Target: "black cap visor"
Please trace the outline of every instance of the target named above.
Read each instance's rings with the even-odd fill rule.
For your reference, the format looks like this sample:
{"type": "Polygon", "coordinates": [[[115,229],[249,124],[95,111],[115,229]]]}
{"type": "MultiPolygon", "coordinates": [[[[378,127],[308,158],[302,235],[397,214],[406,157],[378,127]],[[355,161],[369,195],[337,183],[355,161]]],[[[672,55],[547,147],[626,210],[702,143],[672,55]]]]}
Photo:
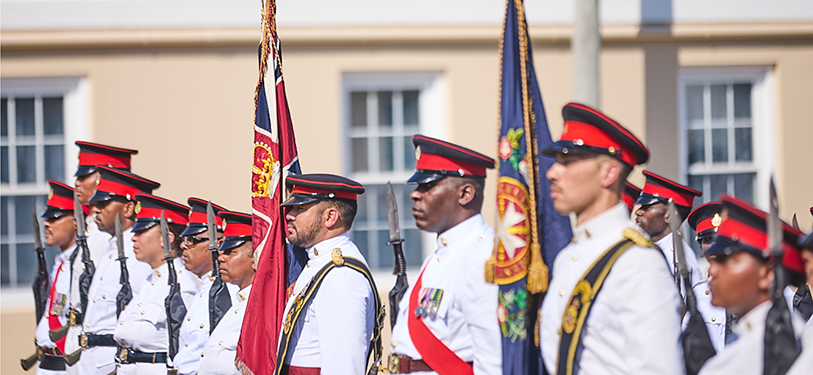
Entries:
{"type": "Polygon", "coordinates": [[[746,252],[750,253],[758,258],[765,259],[764,253],[760,250],[743,244],[726,237],[722,237],[718,236],[715,241],[703,254],[709,256],[730,256],[737,253],[746,252]]]}
{"type": "Polygon", "coordinates": [[[803,238],[800,242],[799,244],[803,249],[808,251],[813,252],[813,233],[811,233],[803,238]]]}
{"type": "Polygon", "coordinates": [[[615,150],[612,152],[608,149],[576,143],[572,141],[560,140],[555,142],[550,146],[542,150],[541,153],[548,156],[554,156],[557,154],[602,154],[617,157],[621,154],[622,150],[615,150]]]}
{"type": "Polygon", "coordinates": [[[65,210],[54,208],[55,207],[46,206],[46,210],[45,211],[41,216],[43,218],[48,219],[52,218],[56,218],[67,215],[71,215],[73,214],[73,210],[65,210]]]}
{"type": "Polygon", "coordinates": [[[251,236],[230,236],[224,238],[222,243],[219,248],[219,251],[223,251],[231,249],[240,246],[245,243],[251,241],[251,236]]]}
{"type": "Polygon", "coordinates": [[[199,234],[208,231],[208,227],[207,224],[201,223],[189,223],[181,234],[181,236],[190,236],[199,234]]]}
{"type": "Polygon", "coordinates": [[[657,203],[661,203],[668,204],[668,199],[658,196],[653,195],[646,193],[642,193],[638,199],[635,203],[636,205],[647,206],[652,205],[657,203]]]}
{"type": "Polygon", "coordinates": [[[95,166],[84,166],[80,165],[74,175],[76,177],[84,176],[90,174],[94,172],[96,172],[96,170],[95,166]]]}
{"type": "Polygon", "coordinates": [[[136,219],[136,221],[132,229],[132,232],[138,232],[143,231],[152,227],[158,224],[160,220],[158,219],[136,219]]]}
{"type": "Polygon", "coordinates": [[[285,207],[303,205],[318,201],[322,199],[327,199],[328,197],[326,195],[322,196],[322,194],[310,195],[304,194],[294,193],[287,200],[283,202],[280,206],[285,207]]]}
{"type": "Polygon", "coordinates": [[[102,202],[107,201],[112,199],[115,195],[107,192],[101,191],[97,189],[93,196],[90,198],[89,202],[102,202]]]}
{"type": "Polygon", "coordinates": [[[716,228],[711,228],[713,229],[708,229],[704,231],[697,233],[696,238],[697,241],[704,239],[711,238],[715,238],[717,234],[717,232],[716,228]]]}

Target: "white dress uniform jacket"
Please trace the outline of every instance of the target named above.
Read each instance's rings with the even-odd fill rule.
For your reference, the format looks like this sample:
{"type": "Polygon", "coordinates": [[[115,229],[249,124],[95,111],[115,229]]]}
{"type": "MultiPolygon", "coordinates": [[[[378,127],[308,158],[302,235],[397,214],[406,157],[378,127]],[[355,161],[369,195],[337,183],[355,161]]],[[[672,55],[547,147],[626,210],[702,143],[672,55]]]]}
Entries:
{"type": "MultiPolygon", "coordinates": [[[[165,301],[170,289],[168,282],[168,265],[164,262],[159,268],[153,269],[135,292],[133,298],[121,314],[115,327],[114,339],[122,346],[138,351],[152,353],[168,351],[169,334],[167,328],[167,319],[165,301]]],[[[186,306],[190,305],[198,286],[196,278],[192,273],[185,269],[180,258],[173,259],[177,274],[177,279],[180,284],[182,297],[186,306]]],[[[137,363],[135,364],[125,364],[118,368],[118,375],[139,374],[158,374],[165,375],[167,370],[167,364],[137,363]]]]}
{"type": "MultiPolygon", "coordinates": [[[[113,334],[117,326],[116,307],[116,297],[121,288],[120,279],[121,270],[115,238],[111,238],[108,248],[98,260],[94,260],[96,270],[88,294],[88,306],[82,329],[87,333],[102,335],[113,334]]],[[[94,374],[107,375],[115,369],[115,347],[91,347],[82,353],[79,362],[72,367],[79,369],[79,375],[94,374]]],[[[135,293],[150,271],[150,266],[136,259],[133,249],[132,237],[129,232],[125,231],[123,248],[126,256],[131,288],[135,293]]],[[[76,284],[78,281],[75,277],[72,283],[76,284]]]]}
{"type": "MultiPolygon", "coordinates": [[[[423,263],[422,288],[434,288],[444,290],[434,319],[427,317],[422,320],[430,331],[446,346],[465,362],[472,362],[474,374],[502,374],[501,333],[497,316],[498,300],[498,286],[484,281],[484,264],[491,257],[495,232],[483,219],[482,215],[477,214],[438,235],[436,240],[437,248],[423,263]]],[[[407,322],[408,314],[415,314],[409,308],[409,299],[415,284],[413,283],[407,290],[399,304],[398,319],[393,330],[390,353],[405,355],[417,360],[422,358],[411,338],[407,322]]],[[[420,372],[416,374],[433,374],[436,372],[420,372]]]]}
{"type": "Polygon", "coordinates": [[[233,303],[231,307],[225,314],[211,335],[205,343],[203,352],[198,356],[200,359],[200,368],[198,373],[202,375],[243,375],[235,366],[235,360],[238,341],[241,333],[242,324],[248,299],[251,289],[251,284],[245,288],[233,294],[233,303]]]}
{"type": "MultiPolygon", "coordinates": [[[[583,348],[578,366],[580,375],[608,374],[683,374],[685,368],[680,340],[680,301],[677,288],[662,253],[655,249],[633,245],[616,260],[595,300],[585,324],[581,344],[583,348]]],[[[641,231],[630,219],[625,205],[620,203],[575,228],[573,242],[562,250],[554,261],[553,276],[546,296],[542,303],[540,337],[543,362],[549,373],[556,373],[560,341],[560,330],[566,306],[578,281],[589,268],[607,249],[624,239],[623,230],[629,228],[641,231]]]]}
{"type": "MultiPolygon", "coordinates": [[[[684,239],[683,247],[690,276],[692,288],[696,297],[698,310],[703,318],[709,334],[712,343],[716,352],[721,353],[725,346],[725,336],[726,316],[725,309],[711,304],[711,294],[706,280],[699,268],[697,257],[688,243],[684,239]]],[[[655,243],[660,247],[664,254],[670,265],[669,269],[673,277],[675,272],[673,261],[673,234],[671,233],[655,243]]],[[[683,330],[688,324],[689,316],[687,313],[683,320],[683,330]]],[[[681,294],[685,293],[683,285],[681,285],[681,294]]]]}
{"type": "MultiPolygon", "coordinates": [[[[180,329],[179,346],[179,350],[173,361],[174,367],[178,369],[178,374],[187,375],[193,375],[198,373],[199,365],[205,344],[209,337],[210,330],[209,301],[209,294],[215,278],[207,274],[199,279],[201,284],[187,309],[187,315],[182,324],[180,329]]],[[[235,285],[226,283],[232,300],[234,306],[238,289],[235,285]]],[[[239,327],[237,333],[239,336],[239,327]]]]}
{"type": "MultiPolygon", "coordinates": [[[[374,326],[375,314],[375,301],[372,288],[367,280],[361,273],[348,267],[337,267],[327,273],[318,291],[305,306],[298,323],[293,329],[287,357],[283,363],[291,366],[321,368],[321,375],[344,374],[365,374],[367,362],[367,354],[374,326]]],[[[306,250],[309,258],[294,286],[293,293],[289,299],[283,316],[287,316],[295,297],[306,289],[315,273],[333,259],[331,254],[334,249],[340,249],[343,256],[356,258],[366,265],[366,260],[346,233],[336,237],[325,240],[306,250]]]]}
{"type": "Polygon", "coordinates": [[[802,347],[802,352],[793,364],[786,374],[787,375],[809,375],[813,369],[813,320],[807,322],[803,331],[801,343],[802,347]]]}
{"type": "MultiPolygon", "coordinates": [[[[44,348],[52,348],[56,346],[50,339],[49,334],[50,327],[49,325],[48,314],[53,307],[60,311],[54,311],[59,317],[60,325],[68,324],[68,317],[67,317],[69,305],[71,271],[70,264],[70,256],[76,248],[75,245],[57,254],[55,258],[54,265],[50,274],[50,282],[54,292],[53,300],[57,300],[57,305],[52,307],[53,301],[50,297],[47,298],[46,309],[37,326],[35,338],[37,345],[44,348]]],[[[57,371],[41,369],[37,366],[37,375],[51,375],[64,374],[64,371],[57,371]]]]}
{"type": "MultiPolygon", "coordinates": [[[[699,375],[722,375],[726,374],[737,375],[757,375],[763,373],[764,359],[764,343],[767,315],[772,305],[772,301],[767,301],[755,307],[736,322],[732,324],[732,332],[738,336],[734,342],[728,344],[725,351],[709,359],[699,371],[699,375]]],[[[801,333],[804,325],[800,317],[796,314],[791,314],[792,324],[798,338],[801,333]]],[[[809,367],[806,373],[809,374],[809,367]]]]}
{"type": "MultiPolygon", "coordinates": [[[[111,235],[98,229],[98,227],[92,215],[86,216],[86,230],[88,249],[91,255],[91,258],[98,271],[100,259],[105,255],[111,246],[115,249],[115,240],[111,235]]],[[[72,281],[70,295],[71,308],[81,312],[79,290],[79,278],[84,270],[84,265],[82,255],[80,250],[73,263],[71,276],[72,281]]],[[[83,331],[82,327],[72,326],[67,333],[65,347],[66,353],[72,353],[79,349],[79,342],[78,337],[83,331]]],[[[86,372],[82,372],[78,363],[73,366],[67,366],[66,371],[68,375],[77,375],[86,374],[86,372]]]]}

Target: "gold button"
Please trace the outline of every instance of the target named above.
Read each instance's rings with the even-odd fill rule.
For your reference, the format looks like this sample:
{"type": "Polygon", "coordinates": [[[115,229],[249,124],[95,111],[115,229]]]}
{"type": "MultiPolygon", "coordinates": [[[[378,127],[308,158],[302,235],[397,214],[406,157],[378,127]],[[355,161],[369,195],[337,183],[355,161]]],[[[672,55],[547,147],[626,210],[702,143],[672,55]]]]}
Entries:
{"type": "Polygon", "coordinates": [[[442,261],[441,260],[441,256],[438,256],[437,261],[438,262],[442,261]]]}
{"type": "Polygon", "coordinates": [[[189,343],[185,343],[185,347],[189,347],[189,343]]]}
{"type": "Polygon", "coordinates": [[[187,317],[187,321],[191,321],[191,317],[187,317]]]}
{"type": "Polygon", "coordinates": [[[222,346],[223,342],[224,341],[221,341],[217,344],[220,346],[222,346]]]}
{"type": "Polygon", "coordinates": [[[86,327],[88,327],[89,329],[90,325],[89,323],[88,323],[86,323],[86,327]]]}
{"type": "Polygon", "coordinates": [[[106,299],[106,295],[103,295],[103,299],[106,299]]]}
{"type": "Polygon", "coordinates": [[[82,268],[83,272],[85,270],[85,266],[83,264],[82,268]]]}
{"type": "Polygon", "coordinates": [[[483,238],[482,237],[478,237],[477,241],[482,241],[483,238]]]}
{"type": "Polygon", "coordinates": [[[706,294],[704,295],[709,295],[710,293],[709,289],[708,291],[707,289],[704,293],[706,294]]]}
{"type": "Polygon", "coordinates": [[[201,358],[203,358],[205,353],[201,353],[201,358]]]}
{"type": "Polygon", "coordinates": [[[138,306],[142,306],[142,303],[140,302],[139,301],[138,306]]]}
{"type": "Polygon", "coordinates": [[[246,297],[244,296],[240,293],[238,293],[239,298],[242,300],[246,300],[246,297]]]}
{"type": "Polygon", "coordinates": [[[235,314],[236,314],[240,311],[238,309],[235,309],[235,314]]]}
{"type": "Polygon", "coordinates": [[[560,327],[558,330],[557,328],[557,333],[561,335],[562,334],[562,330],[560,327]]]}
{"type": "Polygon", "coordinates": [[[397,348],[397,342],[392,342],[391,345],[393,348],[397,348]]]}
{"type": "Polygon", "coordinates": [[[716,317],[712,317],[711,321],[712,319],[712,322],[716,322],[717,318],[716,320],[716,317]]]}
{"type": "Polygon", "coordinates": [[[158,277],[161,277],[161,275],[160,271],[157,271],[156,269],[156,273],[158,277]]]}
{"type": "Polygon", "coordinates": [[[203,298],[204,296],[203,292],[202,294],[201,292],[200,297],[203,298]]]}
{"type": "Polygon", "coordinates": [[[145,315],[145,311],[142,310],[140,313],[141,315],[145,315]]]}
{"type": "Polygon", "coordinates": [[[202,330],[204,328],[204,324],[201,324],[200,327],[202,330]]]}
{"type": "Polygon", "coordinates": [[[103,280],[105,278],[102,276],[100,276],[100,280],[103,280]]]}
{"type": "Polygon", "coordinates": [[[564,296],[566,292],[565,291],[564,289],[561,289],[559,293],[561,295],[559,296],[564,296]]]}
{"type": "Polygon", "coordinates": [[[182,272],[182,270],[178,269],[177,272],[179,274],[183,273],[182,272]]]}
{"type": "Polygon", "coordinates": [[[124,323],[124,321],[120,321],[120,325],[123,325],[124,323]]]}
{"type": "Polygon", "coordinates": [[[109,259],[112,259],[113,258],[112,255],[109,255],[109,259]]]}
{"type": "Polygon", "coordinates": [[[578,259],[578,254],[575,254],[575,252],[572,256],[573,261],[577,261],[578,259]]]}
{"type": "Polygon", "coordinates": [[[444,246],[447,246],[448,244],[446,239],[442,237],[441,236],[441,241],[444,246]]]}
{"type": "Polygon", "coordinates": [[[93,302],[95,303],[98,301],[95,299],[93,299],[93,302]]]}
{"type": "Polygon", "coordinates": [[[306,265],[307,268],[310,268],[311,266],[310,262],[309,264],[308,262],[306,265]]]}
{"type": "Polygon", "coordinates": [[[155,281],[153,281],[152,280],[151,285],[155,285],[155,281]]]}
{"type": "Polygon", "coordinates": [[[317,256],[319,255],[318,249],[314,248],[314,255],[317,256]]]}

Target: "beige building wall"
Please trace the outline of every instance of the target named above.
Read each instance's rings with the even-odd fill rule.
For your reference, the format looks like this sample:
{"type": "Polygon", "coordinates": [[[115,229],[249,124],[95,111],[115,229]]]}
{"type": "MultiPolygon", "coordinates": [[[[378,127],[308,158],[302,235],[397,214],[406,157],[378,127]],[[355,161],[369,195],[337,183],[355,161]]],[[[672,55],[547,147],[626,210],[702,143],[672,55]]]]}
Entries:
{"type": "MultiPolygon", "coordinates": [[[[57,40],[34,32],[3,33],[2,78],[84,76],[88,82],[89,140],[140,149],[132,164],[134,172],[163,183],[157,194],[180,202],[193,195],[208,198],[229,208],[246,211],[250,209],[249,192],[253,113],[253,91],[257,81],[256,35],[252,31],[238,30],[219,34],[169,31],[146,33],[77,32],[57,40]],[[219,172],[215,180],[207,176],[214,168],[219,172]]],[[[813,70],[813,33],[812,28],[787,30],[773,37],[738,36],[724,30],[672,30],[672,34],[649,36],[632,27],[607,28],[601,58],[601,108],[646,141],[653,155],[649,167],[670,178],[678,179],[677,77],[682,67],[711,66],[771,66],[774,70],[776,176],[784,220],[797,212],[803,230],[809,230],[813,221],[806,211],[813,203],[813,176],[803,168],[813,156],[809,143],[813,136],[813,70]]],[[[441,72],[445,90],[444,138],[496,157],[499,76],[498,27],[476,28],[394,29],[281,30],[284,44],[284,73],[303,171],[344,173],[342,73],[351,72],[441,72]]],[[[562,129],[561,107],[572,98],[572,65],[567,28],[532,28],[535,66],[554,140],[562,129]]],[[[32,353],[33,312],[33,308],[1,308],[1,373],[20,374],[19,359],[32,353]]],[[[485,212],[488,222],[494,223],[494,186],[488,185],[485,212]]],[[[641,187],[644,178],[637,171],[630,179],[641,187]]]]}

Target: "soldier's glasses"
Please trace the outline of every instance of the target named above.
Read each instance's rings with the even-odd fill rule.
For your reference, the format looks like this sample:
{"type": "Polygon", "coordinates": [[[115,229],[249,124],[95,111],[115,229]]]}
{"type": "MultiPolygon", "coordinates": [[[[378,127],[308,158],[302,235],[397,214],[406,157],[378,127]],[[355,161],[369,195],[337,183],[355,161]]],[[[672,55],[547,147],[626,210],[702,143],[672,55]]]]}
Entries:
{"type": "Polygon", "coordinates": [[[183,239],[184,245],[185,245],[190,248],[193,247],[202,242],[209,241],[209,238],[203,238],[191,235],[187,236],[184,236],[183,239]]]}

